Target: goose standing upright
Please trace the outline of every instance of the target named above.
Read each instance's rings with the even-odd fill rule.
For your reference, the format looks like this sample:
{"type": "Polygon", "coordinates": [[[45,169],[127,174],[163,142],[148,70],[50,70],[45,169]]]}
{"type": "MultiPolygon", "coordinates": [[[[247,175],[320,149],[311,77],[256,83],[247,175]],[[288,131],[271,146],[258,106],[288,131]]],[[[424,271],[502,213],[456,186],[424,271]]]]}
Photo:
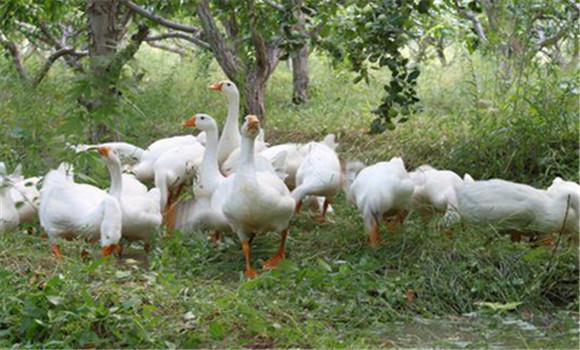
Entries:
{"type": "Polygon", "coordinates": [[[281,243],[278,252],[264,263],[264,268],[276,268],[284,258],[285,246],[289,222],[294,212],[295,202],[283,181],[274,174],[267,172],[256,172],[254,161],[254,141],[260,130],[260,122],[256,116],[248,115],[241,129],[242,138],[240,163],[237,171],[233,176],[233,185],[226,195],[222,210],[230,225],[236,233],[242,244],[246,265],[245,276],[253,279],[257,274],[250,263],[250,240],[255,234],[272,231],[281,232],[281,243]]]}
{"type": "Polygon", "coordinates": [[[239,92],[237,87],[232,81],[224,80],[213,84],[209,86],[210,90],[219,92],[226,96],[228,103],[228,112],[227,116],[218,145],[217,158],[218,156],[218,163],[221,165],[234,150],[240,146],[241,138],[239,130],[239,92]]]}
{"type": "MultiPolygon", "coordinates": [[[[347,183],[345,187],[349,200],[355,203],[363,218],[366,230],[369,232],[370,242],[371,247],[380,244],[378,225],[382,215],[392,215],[396,214],[399,221],[402,220],[402,212],[407,208],[409,200],[414,190],[414,184],[406,170],[402,158],[396,157],[387,162],[380,162],[363,169],[356,175],[347,173],[347,183]]],[[[358,166],[352,168],[358,170],[358,166]]]]}
{"type": "Polygon", "coordinates": [[[97,149],[105,161],[111,177],[111,186],[110,193],[91,185],[73,183],[63,172],[56,170],[51,170],[44,179],[42,188],[40,192],[40,203],[39,212],[40,224],[50,238],[52,245],[52,250],[58,259],[62,257],[58,243],[58,238],[72,238],[80,235],[92,238],[100,238],[103,256],[110,255],[112,251],[120,249],[118,243],[121,237],[122,223],[122,212],[120,204],[121,196],[121,185],[120,162],[114,151],[106,147],[97,149]]]}
{"type": "MultiPolygon", "coordinates": [[[[179,204],[177,211],[176,227],[182,229],[188,229],[201,228],[211,230],[218,232],[229,227],[228,223],[217,202],[217,197],[212,206],[212,199],[217,188],[222,186],[226,179],[220,172],[217,159],[218,135],[218,129],[216,121],[210,116],[206,114],[197,114],[181,124],[185,127],[195,127],[205,132],[206,138],[206,148],[200,169],[200,181],[194,189],[194,198],[179,204]]],[[[213,236],[214,240],[219,240],[219,233],[213,236]]]]}

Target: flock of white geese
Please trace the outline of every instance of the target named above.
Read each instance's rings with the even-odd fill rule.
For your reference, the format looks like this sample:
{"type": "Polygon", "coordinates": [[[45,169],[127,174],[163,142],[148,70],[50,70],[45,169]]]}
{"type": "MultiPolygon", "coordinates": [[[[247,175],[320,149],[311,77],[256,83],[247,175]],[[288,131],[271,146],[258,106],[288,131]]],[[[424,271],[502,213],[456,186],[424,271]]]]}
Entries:
{"type": "Polygon", "coordinates": [[[285,245],[291,219],[306,199],[317,212],[316,220],[325,220],[333,199],[343,189],[348,199],[361,213],[371,246],[380,245],[379,225],[383,218],[391,230],[403,223],[408,211],[412,209],[425,218],[436,213],[442,214],[447,228],[460,219],[466,223],[495,226],[503,229],[544,233],[566,232],[578,234],[580,185],[557,177],[549,188],[542,189],[498,179],[475,181],[467,174],[462,178],[452,171],[435,169],[426,164],[408,173],[400,157],[366,166],[356,160],[342,165],[336,152],[337,143],[332,133],[322,140],[301,144],[291,143],[272,146],[265,143],[259,119],[251,115],[245,117],[243,125],[239,127],[239,92],[233,81],[220,81],[209,88],[224,94],[228,101],[228,115],[220,136],[216,120],[206,114],[197,114],[182,123],[184,127],[194,127],[202,131],[197,135],[177,136],[158,140],[145,149],[123,142],[73,146],[78,152],[96,149],[107,165],[111,181],[108,191],[91,185],[75,182],[72,166],[65,162],[42,177],[23,178],[20,167],[9,174],[4,164],[0,162],[0,230],[16,231],[21,223],[38,221],[49,238],[53,253],[60,259],[61,253],[57,239],[80,237],[100,241],[103,256],[114,252],[122,253],[121,238],[144,241],[146,251],[150,250],[150,240],[163,224],[169,234],[175,229],[213,232],[213,239],[219,240],[220,232],[234,231],[241,243],[245,259],[245,275],[251,279],[257,275],[250,258],[250,244],[255,233],[280,232],[281,243],[278,251],[262,265],[265,269],[276,268],[285,255],[285,245]],[[190,185],[194,190],[191,199],[180,199],[183,188],[190,185]],[[155,183],[149,190],[144,183],[155,183]]]}

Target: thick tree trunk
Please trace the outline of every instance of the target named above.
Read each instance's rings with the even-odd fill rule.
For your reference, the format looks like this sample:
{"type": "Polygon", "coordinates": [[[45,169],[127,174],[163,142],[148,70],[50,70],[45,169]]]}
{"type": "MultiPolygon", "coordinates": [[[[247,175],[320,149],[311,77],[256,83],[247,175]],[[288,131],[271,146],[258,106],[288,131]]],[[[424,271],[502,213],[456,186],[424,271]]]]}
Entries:
{"type": "MultiPolygon", "coordinates": [[[[293,93],[292,102],[295,104],[299,104],[306,103],[308,98],[308,86],[309,82],[308,61],[309,49],[308,44],[304,39],[304,44],[302,48],[296,52],[292,59],[293,81],[293,93]]],[[[305,16],[301,9],[303,5],[303,0],[294,0],[294,15],[297,21],[295,27],[298,32],[305,32],[305,16]]]]}
{"type": "Polygon", "coordinates": [[[106,124],[102,121],[105,113],[100,113],[107,104],[112,102],[115,93],[110,88],[109,68],[114,57],[117,44],[117,38],[118,36],[116,23],[117,13],[117,0],[87,0],[86,5],[86,12],[88,24],[90,67],[92,75],[92,78],[98,87],[98,96],[93,98],[87,102],[87,108],[89,112],[94,118],[96,122],[91,133],[92,142],[98,142],[104,135],[109,133],[109,129],[106,124]]]}
{"type": "Polygon", "coordinates": [[[292,102],[295,104],[299,104],[306,103],[308,99],[309,72],[308,67],[308,62],[309,48],[306,42],[303,47],[297,52],[296,56],[292,58],[293,84],[293,95],[292,102]]]}
{"type": "Polygon", "coordinates": [[[264,127],[265,121],[265,110],[264,99],[265,87],[266,81],[255,72],[250,72],[246,75],[246,79],[244,85],[246,108],[245,114],[251,114],[255,115],[259,117],[262,123],[262,127],[264,127]]]}

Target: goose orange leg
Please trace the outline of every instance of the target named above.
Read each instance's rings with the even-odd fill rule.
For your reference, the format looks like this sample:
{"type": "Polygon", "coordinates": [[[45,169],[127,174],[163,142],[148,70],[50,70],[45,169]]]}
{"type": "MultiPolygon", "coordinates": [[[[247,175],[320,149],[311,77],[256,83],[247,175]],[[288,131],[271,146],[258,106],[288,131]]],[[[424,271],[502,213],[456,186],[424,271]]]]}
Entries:
{"type": "MultiPolygon", "coordinates": [[[[170,236],[173,234],[176,222],[176,205],[184,187],[184,185],[182,184],[178,186],[178,187],[174,195],[172,197],[174,198],[168,199],[167,221],[166,222],[168,230],[167,231],[167,235],[170,236]]],[[[171,191],[169,195],[171,196],[171,191]]]]}
{"type": "Polygon", "coordinates": [[[326,215],[328,208],[329,204],[330,206],[330,202],[326,197],[323,204],[322,212],[321,215],[317,216],[315,219],[316,221],[321,222],[325,222],[326,220],[326,215]]]}
{"type": "Polygon", "coordinates": [[[63,258],[59,247],[58,244],[54,243],[52,247],[52,252],[54,253],[57,260],[62,260],[63,258]]]}
{"type": "Polygon", "coordinates": [[[369,245],[374,248],[384,244],[380,238],[379,235],[379,230],[377,221],[373,218],[372,220],[369,239],[369,245]]]}
{"type": "Polygon", "coordinates": [[[253,278],[257,277],[257,273],[253,268],[250,261],[250,246],[248,241],[247,240],[242,242],[242,246],[244,254],[246,266],[246,269],[244,273],[247,278],[253,278]]]}
{"type": "Polygon", "coordinates": [[[273,269],[278,267],[280,262],[285,258],[285,245],[289,229],[290,228],[287,228],[281,232],[281,243],[278,252],[263,263],[263,267],[266,269],[273,269]]]}
{"type": "Polygon", "coordinates": [[[295,213],[299,213],[301,209],[302,204],[302,200],[301,200],[297,202],[295,208],[295,213]]]}

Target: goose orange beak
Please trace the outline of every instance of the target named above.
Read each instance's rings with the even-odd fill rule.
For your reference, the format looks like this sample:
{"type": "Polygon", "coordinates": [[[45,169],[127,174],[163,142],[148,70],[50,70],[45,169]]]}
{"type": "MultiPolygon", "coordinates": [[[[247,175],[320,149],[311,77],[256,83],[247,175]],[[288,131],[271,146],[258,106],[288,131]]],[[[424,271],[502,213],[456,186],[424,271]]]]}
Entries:
{"type": "Polygon", "coordinates": [[[209,86],[208,88],[211,90],[216,91],[220,91],[222,90],[223,82],[221,81],[216,83],[215,83],[209,86]]]}
{"type": "Polygon", "coordinates": [[[111,148],[106,146],[104,147],[98,147],[97,149],[100,155],[104,157],[108,157],[109,153],[111,150],[111,148]]]}
{"type": "Polygon", "coordinates": [[[196,115],[194,115],[187,120],[182,122],[182,126],[185,127],[196,127],[196,115]]]}
{"type": "Polygon", "coordinates": [[[257,116],[253,115],[248,115],[246,118],[246,120],[248,124],[248,129],[259,128],[260,124],[260,122],[257,116]]]}
{"type": "Polygon", "coordinates": [[[118,254],[121,250],[121,246],[118,244],[112,244],[103,247],[101,252],[102,256],[107,256],[111,255],[113,251],[116,251],[118,254]]]}

